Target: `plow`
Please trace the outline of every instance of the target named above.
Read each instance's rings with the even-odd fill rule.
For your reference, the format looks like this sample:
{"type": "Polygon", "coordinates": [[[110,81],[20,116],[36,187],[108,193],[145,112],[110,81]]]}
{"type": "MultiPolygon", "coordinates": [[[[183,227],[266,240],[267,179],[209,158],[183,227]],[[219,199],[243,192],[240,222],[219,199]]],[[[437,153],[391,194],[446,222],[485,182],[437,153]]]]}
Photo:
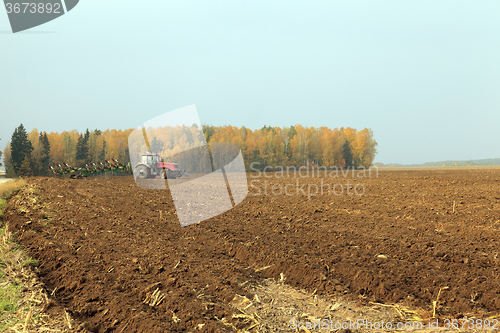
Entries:
{"type": "Polygon", "coordinates": [[[121,172],[129,174],[133,173],[136,178],[139,179],[162,177],[166,179],[175,179],[184,176],[188,176],[188,174],[182,171],[177,163],[169,162],[164,162],[159,155],[147,152],[141,156],[141,160],[136,164],[132,171],[130,164],[127,166],[122,165],[117,159],[107,160],[101,162],[86,164],[79,168],[77,167],[73,167],[66,163],[57,164],[54,166],[48,166],[55,176],[64,176],[69,175],[70,178],[75,179],[81,179],[90,176],[94,176],[109,172],[121,172]]]}
{"type": "Polygon", "coordinates": [[[83,164],[83,167],[78,168],[72,167],[66,163],[58,164],[54,166],[49,166],[49,169],[57,176],[62,176],[69,175],[70,178],[75,179],[81,179],[85,177],[98,175],[109,172],[122,172],[129,173],[129,167],[122,165],[116,158],[111,160],[105,160],[104,162],[100,162],[87,164],[83,164]]]}

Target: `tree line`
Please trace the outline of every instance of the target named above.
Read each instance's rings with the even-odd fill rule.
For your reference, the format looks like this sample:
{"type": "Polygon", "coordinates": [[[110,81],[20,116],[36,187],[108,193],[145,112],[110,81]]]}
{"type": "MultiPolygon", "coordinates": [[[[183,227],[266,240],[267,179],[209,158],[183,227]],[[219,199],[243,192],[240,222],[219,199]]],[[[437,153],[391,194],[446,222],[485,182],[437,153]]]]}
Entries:
{"type": "MultiPolygon", "coordinates": [[[[377,144],[370,129],[357,130],[352,128],[305,127],[300,125],[285,127],[277,127],[265,126],[260,129],[252,130],[245,127],[202,125],[202,135],[196,125],[191,127],[179,126],[166,130],[160,135],[153,135],[149,148],[163,156],[173,156],[192,146],[203,145],[203,135],[206,143],[219,142],[227,142],[237,144],[241,149],[247,171],[253,162],[253,168],[298,166],[304,165],[351,168],[368,167],[372,164],[377,152],[376,148],[377,144]]],[[[97,129],[80,133],[76,130],[59,133],[40,132],[35,128],[28,133],[22,123],[14,132],[3,153],[8,178],[16,175],[27,176],[50,175],[48,166],[64,162],[74,166],[116,158],[124,165],[130,162],[129,155],[128,138],[133,129],[121,130],[109,129],[102,131],[97,129]]],[[[147,148],[142,146],[137,149],[141,152],[147,148]]],[[[154,133],[155,129],[148,129],[148,131],[154,133]]]]}
{"type": "Polygon", "coordinates": [[[274,167],[279,166],[283,167],[294,166],[298,167],[308,165],[317,166],[351,168],[363,167],[367,168],[372,164],[377,152],[376,148],[377,144],[373,137],[373,132],[366,128],[360,131],[348,127],[331,129],[327,127],[306,127],[299,125],[287,127],[277,127],[265,126],[258,130],[253,130],[243,127],[226,126],[218,127],[204,125],[203,129],[208,142],[230,142],[236,144],[241,148],[247,171],[252,163],[262,169],[267,166],[274,167]]]}
{"type": "Polygon", "coordinates": [[[92,131],[87,130],[83,133],[73,130],[60,133],[50,132],[52,133],[40,132],[35,128],[28,133],[22,123],[13,133],[10,141],[6,146],[3,153],[5,165],[7,172],[7,177],[22,176],[42,176],[52,174],[47,166],[62,163],[66,163],[72,166],[81,166],[85,163],[97,162],[116,157],[121,163],[128,163],[127,137],[132,130],[109,130],[103,131],[96,129],[92,131]]]}

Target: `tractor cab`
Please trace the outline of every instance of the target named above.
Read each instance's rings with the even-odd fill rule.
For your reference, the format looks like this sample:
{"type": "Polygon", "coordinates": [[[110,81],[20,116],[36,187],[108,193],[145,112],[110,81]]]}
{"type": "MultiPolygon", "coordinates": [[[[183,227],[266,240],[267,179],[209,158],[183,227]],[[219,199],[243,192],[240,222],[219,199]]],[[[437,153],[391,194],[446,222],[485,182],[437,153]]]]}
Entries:
{"type": "Polygon", "coordinates": [[[148,154],[144,154],[146,155],[142,155],[141,163],[146,164],[151,168],[156,169],[159,161],[159,157],[158,155],[148,154]]]}

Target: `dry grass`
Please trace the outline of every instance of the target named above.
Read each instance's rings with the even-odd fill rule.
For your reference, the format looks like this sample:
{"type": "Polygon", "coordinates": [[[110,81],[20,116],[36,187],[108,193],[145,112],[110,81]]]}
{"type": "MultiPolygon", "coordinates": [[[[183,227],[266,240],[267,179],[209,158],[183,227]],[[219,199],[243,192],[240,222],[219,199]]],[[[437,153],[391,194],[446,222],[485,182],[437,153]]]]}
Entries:
{"type": "Polygon", "coordinates": [[[24,179],[20,178],[16,179],[10,180],[0,183],[0,196],[4,197],[9,194],[13,191],[17,190],[24,186],[26,183],[24,179]]]}
{"type": "Polygon", "coordinates": [[[67,332],[72,331],[71,322],[68,315],[57,318],[50,318],[43,310],[51,303],[43,286],[36,275],[33,267],[37,265],[37,261],[27,256],[20,245],[16,242],[8,225],[4,223],[3,218],[6,205],[6,198],[12,193],[18,190],[20,198],[27,199],[36,195],[36,190],[22,179],[5,182],[0,184],[0,301],[0,332],[67,332]]]}
{"type": "Polygon", "coordinates": [[[18,180],[13,180],[0,183],[0,220],[4,218],[3,217],[4,211],[6,207],[6,203],[5,198],[7,197],[13,192],[20,189],[21,188],[25,185],[25,181],[22,179],[16,179],[18,180]]]}
{"type": "MultiPolygon", "coordinates": [[[[12,234],[8,231],[8,226],[3,226],[3,220],[0,232],[0,330],[4,330],[20,321],[14,315],[19,309],[21,298],[21,291],[23,287],[20,280],[17,276],[18,270],[24,271],[24,266],[29,262],[28,258],[24,256],[18,245],[12,239],[12,234]]],[[[20,179],[18,180],[8,181],[0,184],[0,221],[3,219],[4,211],[6,207],[6,198],[13,192],[22,188],[25,184],[24,180],[20,179]]]]}
{"type": "MultiPolygon", "coordinates": [[[[25,259],[23,253],[12,239],[12,234],[8,231],[8,226],[3,226],[3,220],[0,232],[0,330],[4,330],[20,321],[13,314],[19,310],[22,286],[21,281],[17,276],[17,271],[19,268],[23,269],[25,259]]],[[[0,222],[3,218],[6,205],[6,198],[13,192],[22,188],[25,184],[24,180],[21,179],[4,182],[0,184],[0,222]]]]}
{"type": "MultiPolygon", "coordinates": [[[[335,323],[342,323],[361,319],[371,323],[389,322],[394,323],[402,322],[411,325],[404,329],[405,333],[417,333],[423,331],[424,317],[428,317],[422,309],[410,310],[400,305],[392,305],[369,302],[363,306],[356,301],[350,300],[339,295],[327,295],[319,296],[314,292],[299,290],[285,283],[286,278],[283,273],[280,280],[269,279],[263,280],[261,285],[251,285],[247,287],[248,294],[253,295],[252,299],[237,294],[229,304],[236,310],[232,318],[237,319],[238,323],[231,324],[238,332],[256,333],[269,332],[320,332],[318,329],[307,327],[307,323],[317,323],[327,320],[329,327],[323,327],[322,332],[337,332],[344,331],[339,328],[335,328],[335,323]]],[[[385,330],[376,330],[361,324],[361,328],[355,329],[357,333],[389,332],[385,330]]],[[[226,322],[222,324],[229,326],[230,324],[226,322]]]]}

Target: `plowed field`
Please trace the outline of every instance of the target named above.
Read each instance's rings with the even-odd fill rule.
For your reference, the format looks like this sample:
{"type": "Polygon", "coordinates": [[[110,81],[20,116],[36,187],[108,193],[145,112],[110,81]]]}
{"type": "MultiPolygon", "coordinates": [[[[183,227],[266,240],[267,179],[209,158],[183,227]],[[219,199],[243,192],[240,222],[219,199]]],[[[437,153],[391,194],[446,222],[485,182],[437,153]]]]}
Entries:
{"type": "Polygon", "coordinates": [[[32,178],[22,191],[10,198],[5,218],[31,256],[39,260],[38,274],[56,301],[55,306],[63,307],[90,332],[126,332],[227,331],[248,327],[240,318],[231,318],[235,310],[229,304],[237,294],[252,298],[247,287],[267,278],[284,279],[290,286],[315,292],[321,295],[340,294],[365,304],[369,301],[391,304],[400,303],[420,310],[423,316],[432,314],[432,302],[442,287],[437,315],[445,317],[500,315],[500,169],[458,169],[451,170],[384,171],[368,176],[313,177],[252,178],[248,197],[234,209],[196,225],[180,227],[169,191],[140,189],[131,177],[93,178],[78,180],[59,178],[32,178]],[[307,184],[317,184],[319,191],[313,186],[309,196],[307,184]]]}

